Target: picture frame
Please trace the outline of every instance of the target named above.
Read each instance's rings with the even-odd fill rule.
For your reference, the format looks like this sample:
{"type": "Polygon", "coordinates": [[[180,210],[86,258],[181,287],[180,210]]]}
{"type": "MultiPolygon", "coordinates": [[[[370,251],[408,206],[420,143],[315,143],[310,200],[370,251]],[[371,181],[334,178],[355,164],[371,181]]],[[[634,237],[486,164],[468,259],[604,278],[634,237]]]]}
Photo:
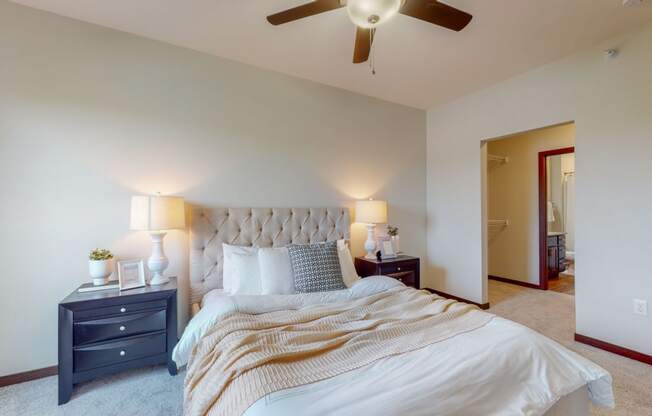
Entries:
{"type": "Polygon", "coordinates": [[[381,254],[381,259],[385,259],[396,258],[397,254],[394,249],[394,246],[389,236],[382,236],[377,239],[377,247],[381,254]]]}
{"type": "Polygon", "coordinates": [[[125,260],[117,262],[119,286],[119,290],[122,291],[146,286],[146,283],[144,269],[144,261],[141,259],[136,259],[134,260],[125,260]]]}

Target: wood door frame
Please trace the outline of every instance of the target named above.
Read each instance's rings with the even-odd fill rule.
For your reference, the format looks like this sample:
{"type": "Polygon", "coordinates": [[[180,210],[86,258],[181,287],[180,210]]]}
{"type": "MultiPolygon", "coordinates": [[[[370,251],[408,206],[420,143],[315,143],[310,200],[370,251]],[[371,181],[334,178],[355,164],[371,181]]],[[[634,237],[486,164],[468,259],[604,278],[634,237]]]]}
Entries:
{"type": "Polygon", "coordinates": [[[540,276],[539,281],[539,288],[543,290],[548,290],[548,278],[547,229],[548,225],[547,218],[547,203],[548,199],[547,192],[547,157],[557,155],[568,154],[575,153],[575,147],[562,148],[539,152],[538,157],[539,200],[539,272],[540,276]]]}

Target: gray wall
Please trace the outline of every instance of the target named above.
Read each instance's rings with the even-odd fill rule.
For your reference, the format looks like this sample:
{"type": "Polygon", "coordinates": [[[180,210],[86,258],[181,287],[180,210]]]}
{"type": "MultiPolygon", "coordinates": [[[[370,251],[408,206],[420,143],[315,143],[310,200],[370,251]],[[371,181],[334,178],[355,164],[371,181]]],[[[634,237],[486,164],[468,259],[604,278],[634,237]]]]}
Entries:
{"type": "MultiPolygon", "coordinates": [[[[190,203],[211,206],[351,206],[354,200],[371,196],[389,200],[389,220],[400,227],[402,249],[411,254],[425,256],[426,133],[424,112],[220,59],[199,53],[0,1],[0,228],[0,250],[3,268],[0,288],[0,376],[56,364],[57,302],[82,282],[88,281],[87,254],[94,246],[110,248],[121,258],[147,257],[151,248],[147,234],[128,231],[130,195],[159,192],[184,196],[190,203]]],[[[168,273],[187,280],[187,234],[173,231],[166,239],[166,251],[172,262],[168,273]]],[[[361,253],[365,230],[354,224],[352,242],[355,253],[361,253]]],[[[182,284],[182,321],[186,318],[187,283],[182,284]]]]}

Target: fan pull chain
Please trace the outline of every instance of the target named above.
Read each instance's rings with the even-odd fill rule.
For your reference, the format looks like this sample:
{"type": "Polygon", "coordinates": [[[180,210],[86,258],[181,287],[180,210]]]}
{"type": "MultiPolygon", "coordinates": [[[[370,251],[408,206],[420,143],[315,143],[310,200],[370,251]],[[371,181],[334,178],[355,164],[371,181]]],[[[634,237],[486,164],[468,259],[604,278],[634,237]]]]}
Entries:
{"type": "Polygon", "coordinates": [[[370,35],[370,44],[371,46],[369,63],[371,70],[372,75],[376,75],[375,64],[375,46],[374,42],[375,28],[374,28],[369,31],[370,35]]]}

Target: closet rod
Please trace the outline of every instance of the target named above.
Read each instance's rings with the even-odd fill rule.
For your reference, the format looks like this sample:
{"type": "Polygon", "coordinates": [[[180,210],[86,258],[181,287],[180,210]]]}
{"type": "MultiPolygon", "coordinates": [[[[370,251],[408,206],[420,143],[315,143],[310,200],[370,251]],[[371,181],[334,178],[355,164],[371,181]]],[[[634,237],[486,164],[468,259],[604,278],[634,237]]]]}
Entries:
{"type": "Polygon", "coordinates": [[[488,153],[487,158],[490,161],[494,161],[502,163],[508,163],[509,161],[509,157],[503,156],[501,156],[489,154],[488,153]]]}
{"type": "Polygon", "coordinates": [[[509,220],[488,220],[488,225],[491,226],[509,226],[509,220]]]}

